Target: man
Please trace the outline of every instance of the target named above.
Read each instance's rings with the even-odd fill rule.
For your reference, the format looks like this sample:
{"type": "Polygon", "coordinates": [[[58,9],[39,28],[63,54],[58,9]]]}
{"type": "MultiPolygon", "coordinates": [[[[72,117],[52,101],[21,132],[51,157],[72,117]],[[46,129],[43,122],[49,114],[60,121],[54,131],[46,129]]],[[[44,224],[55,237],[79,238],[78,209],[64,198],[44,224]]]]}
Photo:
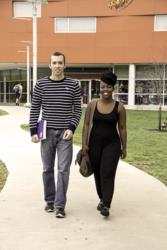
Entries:
{"type": "Polygon", "coordinates": [[[72,138],[75,130],[79,122],[81,114],[81,105],[80,88],[77,81],[73,79],[64,76],[65,62],[65,55],[59,52],[56,52],[51,55],[50,63],[51,75],[38,80],[34,89],[33,94],[32,105],[30,113],[30,129],[32,138],[32,142],[37,143],[39,140],[37,133],[37,122],[39,117],[41,106],[42,108],[42,120],[46,120],[47,124],[47,129],[46,140],[41,140],[41,155],[43,166],[44,197],[46,202],[45,210],[48,212],[53,212],[55,208],[57,218],[64,218],[65,216],[66,195],[68,186],[71,161],[72,161],[72,138]],[[57,154],[57,182],[55,186],[54,167],[56,152],[57,154]]]}

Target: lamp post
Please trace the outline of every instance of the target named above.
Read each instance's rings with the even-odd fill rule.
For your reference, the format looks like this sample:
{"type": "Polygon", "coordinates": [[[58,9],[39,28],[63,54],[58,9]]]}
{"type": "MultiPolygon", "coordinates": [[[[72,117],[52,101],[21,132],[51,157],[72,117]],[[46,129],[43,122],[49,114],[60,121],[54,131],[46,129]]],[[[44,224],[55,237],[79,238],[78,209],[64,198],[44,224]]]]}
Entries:
{"type": "Polygon", "coordinates": [[[164,107],[165,104],[165,85],[166,71],[166,65],[164,62],[163,67],[163,93],[162,98],[163,96],[162,103],[164,107]]]}
{"type": "Polygon", "coordinates": [[[32,50],[33,52],[33,87],[34,87],[37,81],[37,3],[41,4],[44,3],[48,3],[48,0],[28,0],[26,1],[32,3],[32,26],[33,40],[32,38],[33,42],[32,50]]]}
{"type": "Polygon", "coordinates": [[[30,58],[29,45],[27,45],[26,48],[27,53],[26,54],[27,68],[27,101],[26,105],[29,105],[30,103],[30,58]]]}
{"type": "Polygon", "coordinates": [[[33,7],[32,23],[33,37],[33,87],[34,87],[37,81],[37,1],[35,0],[36,1],[32,1],[33,7]]]}
{"type": "Polygon", "coordinates": [[[27,45],[26,48],[26,50],[18,50],[19,53],[26,53],[26,58],[27,72],[27,100],[26,105],[29,106],[30,104],[30,56],[29,49],[29,45],[27,45]]]}

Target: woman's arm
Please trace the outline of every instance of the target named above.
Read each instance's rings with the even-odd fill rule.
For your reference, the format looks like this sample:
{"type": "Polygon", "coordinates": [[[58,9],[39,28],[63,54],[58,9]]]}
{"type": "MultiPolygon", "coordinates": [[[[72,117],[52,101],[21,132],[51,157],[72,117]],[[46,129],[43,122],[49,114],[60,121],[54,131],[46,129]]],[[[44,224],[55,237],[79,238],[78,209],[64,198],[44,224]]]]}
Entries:
{"type": "Polygon", "coordinates": [[[122,151],[121,159],[122,157],[122,159],[126,158],[126,157],[127,151],[126,153],[127,147],[127,138],[126,121],[126,111],[123,105],[124,104],[119,104],[118,113],[118,128],[120,136],[122,151]]]}
{"type": "Polygon", "coordinates": [[[84,122],[82,132],[82,151],[84,156],[87,153],[88,149],[88,135],[89,129],[90,117],[90,113],[91,109],[89,104],[85,112],[84,122]]]}

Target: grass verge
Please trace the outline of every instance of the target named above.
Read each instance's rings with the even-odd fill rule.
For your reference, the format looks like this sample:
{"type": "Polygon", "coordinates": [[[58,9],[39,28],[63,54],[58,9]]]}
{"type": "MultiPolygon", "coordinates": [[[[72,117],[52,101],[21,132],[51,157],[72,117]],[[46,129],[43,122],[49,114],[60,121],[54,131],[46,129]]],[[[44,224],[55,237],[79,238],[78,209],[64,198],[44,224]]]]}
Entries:
{"type": "Polygon", "coordinates": [[[29,131],[29,126],[26,124],[21,124],[20,126],[22,129],[27,131],[28,133],[29,131]]]}
{"type": "Polygon", "coordinates": [[[4,186],[8,176],[8,171],[4,163],[0,160],[0,192],[2,190],[4,186]]]}
{"type": "Polygon", "coordinates": [[[9,114],[8,113],[8,112],[0,109],[0,116],[5,115],[9,114]]]}
{"type": "MultiPolygon", "coordinates": [[[[8,171],[4,163],[0,160],[0,192],[4,186],[8,175],[8,171]]],[[[0,109],[0,116],[5,115],[6,115],[9,113],[5,111],[0,109]]]]}

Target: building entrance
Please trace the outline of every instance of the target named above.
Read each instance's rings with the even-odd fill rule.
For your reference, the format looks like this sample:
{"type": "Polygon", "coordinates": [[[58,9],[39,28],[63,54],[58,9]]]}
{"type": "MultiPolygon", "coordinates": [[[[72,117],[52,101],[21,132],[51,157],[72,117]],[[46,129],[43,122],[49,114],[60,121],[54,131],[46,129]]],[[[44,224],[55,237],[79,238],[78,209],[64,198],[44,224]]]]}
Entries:
{"type": "Polygon", "coordinates": [[[88,106],[86,105],[90,102],[91,98],[91,90],[90,92],[91,88],[91,80],[80,80],[81,92],[81,98],[82,106],[88,106]]]}

